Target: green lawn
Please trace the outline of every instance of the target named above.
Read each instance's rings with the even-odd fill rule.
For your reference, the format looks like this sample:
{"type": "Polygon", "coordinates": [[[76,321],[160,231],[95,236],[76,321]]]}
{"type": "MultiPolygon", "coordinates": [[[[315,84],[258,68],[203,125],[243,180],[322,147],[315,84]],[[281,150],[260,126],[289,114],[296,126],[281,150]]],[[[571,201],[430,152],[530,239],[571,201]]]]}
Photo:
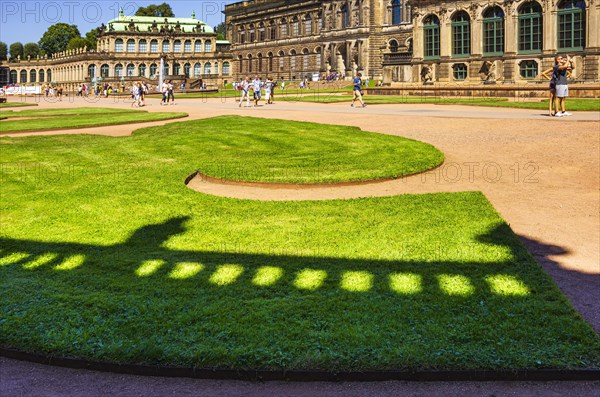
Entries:
{"type": "Polygon", "coordinates": [[[75,109],[48,109],[16,111],[6,111],[1,114],[5,119],[0,125],[2,133],[33,131],[54,130],[72,128],[81,128],[122,124],[146,122],[173,119],[186,117],[187,113],[166,112],[162,113],[151,113],[144,111],[125,109],[97,108],[79,108],[75,109]],[[25,117],[29,119],[19,119],[25,117]]]}
{"type": "Polygon", "coordinates": [[[1,108],[18,107],[35,106],[39,106],[36,104],[21,102],[11,102],[13,101],[9,102],[0,103],[0,110],[1,108]]]}
{"type": "MultiPolygon", "coordinates": [[[[253,133],[259,153],[270,146],[294,158],[298,144],[288,137],[287,146],[272,137],[270,120],[244,119],[247,131],[229,128],[220,136],[210,133],[211,124],[225,120],[235,126],[239,118],[217,118],[191,128],[168,131],[146,129],[126,138],[81,135],[1,138],[2,152],[0,211],[0,345],[56,355],[125,362],[227,368],[362,370],[388,369],[579,368],[600,367],[600,340],[531,256],[481,193],[431,194],[349,200],[296,202],[262,202],[211,197],[188,189],[182,181],[207,160],[228,162],[231,150],[250,162],[252,155],[235,147],[248,145],[246,134],[253,133]]],[[[402,140],[379,143],[382,157],[385,147],[405,144],[402,140]]],[[[318,150],[304,161],[308,170],[321,154],[318,150]]],[[[288,131],[303,143],[305,138],[292,123],[288,131]]],[[[338,127],[319,126],[323,133],[333,133],[338,127]]],[[[339,130],[339,140],[352,142],[344,131],[339,130]]]]}
{"type": "MultiPolygon", "coordinates": [[[[365,95],[363,99],[370,105],[377,104],[409,104],[430,103],[444,105],[461,105],[534,109],[548,110],[548,99],[535,102],[527,101],[510,101],[506,98],[482,98],[478,97],[468,98],[441,97],[439,96],[408,96],[374,95],[365,95]]],[[[287,93],[278,97],[277,100],[306,102],[331,103],[351,102],[352,98],[350,91],[343,92],[343,95],[337,94],[318,92],[317,91],[311,92],[304,91],[303,93],[287,93]]],[[[595,99],[567,98],[567,108],[571,111],[600,111],[600,101],[595,99]]]]}

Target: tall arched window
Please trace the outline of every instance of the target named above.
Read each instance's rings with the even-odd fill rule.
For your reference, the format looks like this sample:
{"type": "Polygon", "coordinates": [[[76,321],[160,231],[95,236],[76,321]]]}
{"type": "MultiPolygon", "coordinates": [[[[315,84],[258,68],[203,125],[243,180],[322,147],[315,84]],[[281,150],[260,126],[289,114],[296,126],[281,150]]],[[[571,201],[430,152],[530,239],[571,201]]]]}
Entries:
{"type": "Polygon", "coordinates": [[[248,69],[248,73],[252,73],[253,69],[252,55],[250,54],[249,53],[247,57],[248,69]]]}
{"type": "Polygon", "coordinates": [[[268,54],[268,71],[271,72],[273,71],[273,54],[274,53],[270,52],[268,54]]]}
{"type": "Polygon", "coordinates": [[[168,63],[164,63],[163,68],[163,75],[166,76],[170,75],[170,67],[168,63]]]}
{"type": "Polygon", "coordinates": [[[274,40],[277,38],[276,34],[277,30],[275,22],[272,19],[269,24],[269,38],[270,40],[274,40]]]}
{"type": "Polygon", "coordinates": [[[129,64],[128,64],[126,68],[126,72],[128,77],[134,76],[135,72],[135,66],[131,63],[129,64]]]}
{"type": "Polygon", "coordinates": [[[580,51],[584,49],[585,45],[585,2],[580,0],[564,0],[559,4],[558,19],[558,49],[562,51],[580,51]]]}
{"type": "Polygon", "coordinates": [[[158,74],[158,68],[157,64],[153,63],[150,66],[150,77],[153,78],[158,74]]]}
{"type": "Polygon", "coordinates": [[[223,75],[229,75],[230,73],[230,63],[228,62],[224,62],[223,64],[222,71],[223,75]]]}
{"type": "Polygon", "coordinates": [[[399,46],[398,42],[394,39],[392,39],[389,43],[389,48],[391,53],[397,53],[398,51],[399,46]]]}
{"type": "Polygon", "coordinates": [[[310,14],[308,14],[305,16],[304,23],[304,34],[307,35],[312,35],[312,18],[310,14]]]}
{"type": "Polygon", "coordinates": [[[115,52],[118,53],[122,53],[123,51],[123,40],[121,39],[116,39],[115,42],[115,52]]]}
{"type": "Polygon", "coordinates": [[[391,4],[392,18],[392,24],[395,25],[400,24],[402,21],[402,15],[401,10],[402,6],[400,0],[393,0],[391,4]]]}
{"type": "Polygon", "coordinates": [[[205,43],[205,52],[212,52],[212,41],[208,40],[205,43]]]}
{"type": "Polygon", "coordinates": [[[201,74],[201,64],[199,63],[195,63],[194,66],[194,78],[198,78],[201,74]]]}
{"type": "Polygon", "coordinates": [[[208,75],[212,74],[212,66],[210,62],[208,62],[204,64],[204,75],[208,75]]]}
{"type": "Polygon", "coordinates": [[[143,39],[139,41],[139,52],[142,53],[146,53],[148,49],[147,48],[147,40],[143,39]]]}
{"type": "Polygon", "coordinates": [[[536,2],[532,1],[521,6],[518,11],[519,15],[518,19],[519,23],[519,52],[526,53],[541,52],[542,48],[543,27],[542,22],[542,7],[536,2]]]}
{"type": "Polygon", "coordinates": [[[294,17],[292,20],[292,36],[295,37],[299,37],[300,34],[299,29],[299,21],[297,17],[294,17]]]}
{"type": "Polygon", "coordinates": [[[126,51],[129,53],[134,53],[135,51],[135,41],[133,39],[129,39],[127,42],[127,47],[126,51]]]}
{"type": "Polygon", "coordinates": [[[433,15],[428,15],[424,20],[424,55],[425,59],[435,59],[439,58],[440,54],[440,22],[437,16],[433,15]]]}
{"type": "Polygon", "coordinates": [[[194,52],[198,53],[201,52],[202,52],[202,41],[200,40],[196,40],[194,43],[194,52]]]}
{"type": "Polygon", "coordinates": [[[341,9],[342,19],[342,28],[346,28],[350,27],[350,17],[349,13],[348,4],[345,3],[342,7],[341,9]]]}
{"type": "Polygon", "coordinates": [[[290,68],[293,70],[295,70],[296,66],[296,54],[297,54],[295,50],[293,48],[290,52],[290,68]]]}
{"type": "Polygon", "coordinates": [[[316,47],[318,48],[315,48],[316,68],[317,70],[321,70],[322,62],[321,52],[321,48],[320,47],[316,47]]]}
{"type": "Polygon", "coordinates": [[[190,78],[191,63],[187,63],[185,64],[184,65],[184,75],[186,78],[190,78]]]}
{"type": "Polygon", "coordinates": [[[265,26],[263,22],[261,22],[260,24],[259,22],[258,35],[258,41],[263,42],[265,41],[265,26]]]}
{"type": "Polygon", "coordinates": [[[162,51],[163,53],[167,53],[170,52],[170,42],[168,40],[164,40],[162,43],[162,51]]]}
{"type": "Polygon", "coordinates": [[[219,71],[219,66],[218,62],[215,62],[214,66],[214,70],[213,71],[215,75],[218,75],[219,71]]]}
{"type": "Polygon", "coordinates": [[[258,72],[262,72],[263,70],[263,57],[262,53],[258,53],[260,54],[257,54],[258,72]]]}
{"type": "Polygon", "coordinates": [[[150,52],[153,53],[158,53],[158,41],[156,39],[152,39],[150,43],[150,52]]]}
{"type": "Polygon", "coordinates": [[[286,18],[284,18],[281,20],[280,27],[280,37],[283,38],[287,37],[288,32],[287,29],[287,22],[286,18]]]}
{"type": "Polygon", "coordinates": [[[51,69],[47,69],[47,74],[46,72],[47,76],[46,79],[47,82],[51,82],[52,80],[52,73],[51,69]]]}
{"type": "Polygon", "coordinates": [[[304,71],[308,71],[309,67],[309,51],[306,47],[304,50],[303,48],[303,69],[304,71]]]}
{"type": "Polygon", "coordinates": [[[468,57],[470,54],[470,16],[464,11],[459,11],[453,15],[452,20],[452,55],[455,57],[468,57]]]}
{"type": "Polygon", "coordinates": [[[109,65],[107,64],[103,64],[101,67],[101,77],[104,78],[109,77],[109,65]]]}
{"type": "Polygon", "coordinates": [[[176,40],[175,39],[174,44],[173,52],[178,53],[182,52],[181,51],[181,42],[180,40],[176,40]]]}
{"type": "Polygon", "coordinates": [[[92,64],[88,66],[88,77],[90,78],[94,78],[96,74],[96,66],[93,64],[92,64]]]}
{"type": "Polygon", "coordinates": [[[146,77],[146,65],[142,63],[138,67],[138,76],[142,77],[146,77]]]}
{"type": "Polygon", "coordinates": [[[40,69],[39,72],[39,80],[40,82],[44,82],[45,80],[45,73],[44,69],[40,69]]]}
{"type": "Polygon", "coordinates": [[[114,75],[115,77],[119,77],[123,76],[123,68],[122,64],[117,64],[115,67],[114,71],[114,75]]]}
{"type": "Polygon", "coordinates": [[[238,41],[240,44],[244,44],[246,39],[246,35],[244,26],[240,26],[239,29],[238,36],[238,41]]]}
{"type": "Polygon", "coordinates": [[[282,71],[283,71],[284,67],[284,60],[285,56],[283,51],[280,51],[278,55],[279,59],[279,70],[282,71]]]}
{"type": "Polygon", "coordinates": [[[26,83],[27,81],[27,71],[25,70],[21,70],[20,75],[20,83],[26,83]]]}
{"type": "Polygon", "coordinates": [[[184,52],[187,53],[191,53],[192,51],[192,49],[191,40],[186,40],[184,43],[184,52]]]}
{"type": "Polygon", "coordinates": [[[503,55],[504,51],[504,12],[500,7],[496,6],[487,9],[483,14],[483,56],[494,56],[503,55]]]}
{"type": "Polygon", "coordinates": [[[33,70],[30,70],[30,82],[35,83],[37,79],[37,73],[35,69],[31,69],[33,70]]]}
{"type": "Polygon", "coordinates": [[[177,75],[176,76],[180,75],[180,64],[178,63],[174,63],[173,68],[173,75],[177,75]]]}
{"type": "Polygon", "coordinates": [[[256,33],[254,24],[251,24],[249,27],[249,42],[255,42],[256,38],[256,33]]]}

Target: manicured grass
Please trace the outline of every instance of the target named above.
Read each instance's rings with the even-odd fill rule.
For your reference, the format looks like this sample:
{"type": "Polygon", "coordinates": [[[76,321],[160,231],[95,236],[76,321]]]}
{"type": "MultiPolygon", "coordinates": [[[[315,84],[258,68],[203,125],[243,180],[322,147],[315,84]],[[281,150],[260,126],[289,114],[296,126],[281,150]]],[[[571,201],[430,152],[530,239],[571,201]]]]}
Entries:
{"type": "Polygon", "coordinates": [[[168,112],[160,113],[149,113],[144,111],[125,109],[97,108],[79,108],[75,109],[53,109],[31,110],[16,112],[11,111],[3,114],[8,119],[0,125],[2,133],[32,131],[37,131],[74,128],[80,128],[123,124],[165,120],[186,117],[187,113],[168,112]],[[31,119],[22,120],[21,117],[31,117],[31,119]]]}
{"type": "MultiPolygon", "coordinates": [[[[178,133],[146,130],[126,138],[80,135],[0,139],[3,155],[0,206],[0,345],[34,352],[121,362],[235,368],[361,370],[390,369],[577,368],[600,367],[600,341],[530,255],[481,193],[474,192],[315,202],[261,202],[213,197],[186,189],[182,181],[209,155],[213,162],[225,161],[238,140],[245,146],[247,137],[224,130],[221,137],[214,135],[210,152],[201,148],[210,141],[197,140],[203,129],[183,129],[178,133]]],[[[271,120],[248,120],[246,132],[263,141],[257,152],[281,143],[270,138],[271,120]]]]}
{"type": "MultiPolygon", "coordinates": [[[[376,95],[365,95],[364,99],[369,105],[376,104],[406,104],[430,103],[444,105],[457,105],[480,106],[534,109],[548,110],[548,100],[543,100],[535,102],[527,101],[510,101],[506,98],[481,98],[477,97],[469,98],[438,97],[422,96],[398,96],[376,95]]],[[[306,102],[331,103],[350,102],[352,98],[350,93],[346,92],[342,95],[334,95],[327,93],[304,91],[304,95],[294,94],[279,95],[278,100],[306,102]]],[[[572,111],[600,111],[600,101],[593,99],[569,98],[567,101],[567,108],[572,111]]]]}
{"type": "Polygon", "coordinates": [[[18,107],[35,106],[39,106],[36,104],[27,103],[23,102],[3,102],[5,103],[0,103],[0,108],[18,107]]]}
{"type": "Polygon", "coordinates": [[[250,181],[305,183],[355,181],[398,177],[423,171],[439,165],[443,160],[443,154],[432,146],[424,143],[400,137],[365,132],[355,127],[338,126],[244,117],[230,116],[203,120],[178,123],[138,130],[135,134],[140,136],[138,142],[153,141],[153,145],[178,145],[182,151],[172,156],[187,157],[196,169],[207,175],[230,180],[250,181]]]}

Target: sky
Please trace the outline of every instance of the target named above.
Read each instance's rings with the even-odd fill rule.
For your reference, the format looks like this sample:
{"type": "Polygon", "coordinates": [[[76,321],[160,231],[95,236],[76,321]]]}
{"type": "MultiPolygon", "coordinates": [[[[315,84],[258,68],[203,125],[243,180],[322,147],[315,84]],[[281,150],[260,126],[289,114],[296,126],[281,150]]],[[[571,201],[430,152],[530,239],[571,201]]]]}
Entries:
{"type": "Polygon", "coordinates": [[[153,4],[160,4],[164,2],[169,3],[176,17],[191,17],[192,11],[196,12],[196,18],[213,27],[224,21],[222,11],[227,4],[235,3],[240,0],[156,0],[152,1],[140,0],[84,0],[0,0],[0,41],[5,42],[8,46],[15,42],[27,43],[32,42],[37,43],[44,33],[51,25],[60,22],[76,25],[83,37],[89,31],[118,16],[119,8],[123,8],[125,15],[133,15],[139,7],[143,7],[153,4]]]}

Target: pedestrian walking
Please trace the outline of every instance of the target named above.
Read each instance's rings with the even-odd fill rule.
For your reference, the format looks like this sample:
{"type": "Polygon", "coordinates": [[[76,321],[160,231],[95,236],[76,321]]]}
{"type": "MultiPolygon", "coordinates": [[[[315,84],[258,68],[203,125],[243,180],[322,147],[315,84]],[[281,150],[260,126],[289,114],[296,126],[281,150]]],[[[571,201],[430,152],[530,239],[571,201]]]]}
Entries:
{"type": "Polygon", "coordinates": [[[363,100],[362,97],[362,86],[361,88],[362,82],[361,78],[362,76],[360,72],[354,77],[353,84],[353,97],[351,107],[354,107],[355,100],[359,100],[363,108],[367,106],[366,105],[363,100]]]}
{"type": "Polygon", "coordinates": [[[239,107],[241,107],[244,100],[245,98],[246,100],[246,107],[250,107],[249,91],[250,85],[249,77],[246,76],[239,84],[240,89],[241,93],[241,99],[240,97],[239,107]]]}

